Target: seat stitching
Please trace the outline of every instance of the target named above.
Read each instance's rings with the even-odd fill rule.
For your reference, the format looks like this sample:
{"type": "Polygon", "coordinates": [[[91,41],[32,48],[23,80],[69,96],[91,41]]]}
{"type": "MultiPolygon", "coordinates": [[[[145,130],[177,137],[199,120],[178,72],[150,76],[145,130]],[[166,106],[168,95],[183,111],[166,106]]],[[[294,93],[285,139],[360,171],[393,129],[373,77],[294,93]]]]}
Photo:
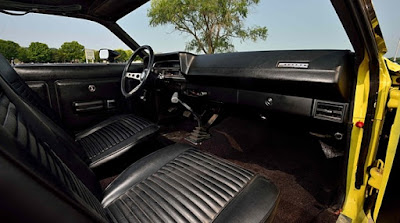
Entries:
{"type": "MultiPolygon", "coordinates": [[[[231,196],[232,196],[232,192],[227,190],[227,188],[221,187],[221,186],[214,183],[209,179],[206,178],[197,172],[204,173],[200,171],[193,171],[188,168],[188,166],[184,166],[187,164],[182,164],[175,161],[173,163],[178,166],[179,166],[188,173],[184,173],[187,175],[188,175],[192,174],[195,175],[200,178],[201,178],[209,183],[214,185],[226,193],[226,195],[231,196]]],[[[221,184],[223,184],[215,178],[209,175],[204,175],[207,176],[209,178],[218,182],[221,184]]],[[[218,193],[217,190],[216,192],[218,193]]]]}
{"type": "Polygon", "coordinates": [[[117,222],[118,221],[114,214],[113,214],[111,210],[107,209],[106,208],[106,212],[110,215],[109,216],[111,219],[112,220],[115,222],[117,222]]]}
{"type": "MultiPolygon", "coordinates": [[[[139,204],[139,203],[135,201],[133,197],[131,197],[129,193],[125,193],[126,197],[131,200],[141,213],[144,215],[145,219],[140,220],[140,219],[138,220],[142,221],[146,219],[147,219],[147,221],[151,222],[151,218],[148,215],[142,208],[139,204]]],[[[137,216],[138,218],[140,217],[138,216],[137,216]]],[[[128,208],[129,210],[129,207],[128,208]]]]}
{"type": "MultiPolygon", "coordinates": [[[[222,165],[227,168],[241,175],[245,178],[251,179],[251,177],[255,174],[251,172],[246,170],[239,166],[235,166],[231,164],[227,164],[225,160],[222,160],[211,156],[207,154],[204,154],[194,150],[192,150],[190,156],[196,157],[194,156],[197,155],[206,159],[214,163],[214,166],[217,163],[222,165]],[[252,175],[250,176],[247,175],[252,175]]],[[[198,157],[195,158],[199,159],[198,157]]]]}
{"type": "MultiPolygon", "coordinates": [[[[175,220],[175,218],[170,214],[168,210],[165,210],[165,208],[166,207],[163,207],[166,205],[170,207],[170,209],[176,210],[175,211],[176,215],[180,216],[181,219],[183,219],[187,220],[179,211],[164,198],[159,192],[150,185],[148,183],[144,182],[142,184],[147,187],[151,190],[156,194],[158,195],[157,197],[162,200],[164,201],[164,206],[159,206],[166,211],[166,212],[171,218],[175,220]]],[[[151,182],[149,183],[154,183],[156,186],[161,187],[158,184],[148,179],[149,180],[145,180],[151,182]]],[[[158,203],[154,197],[153,199],[158,203]]],[[[152,195],[151,197],[153,197],[152,195]]]]}
{"type": "MultiPolygon", "coordinates": [[[[188,178],[192,179],[193,181],[198,183],[198,184],[202,185],[207,188],[211,191],[215,193],[216,196],[219,196],[220,199],[224,201],[226,201],[226,200],[222,194],[214,188],[213,188],[209,186],[203,182],[200,181],[200,179],[197,179],[184,172],[180,169],[176,168],[176,172],[181,172],[181,174],[182,174],[188,178]]],[[[206,179],[201,177],[202,176],[196,175],[198,176],[210,184],[214,185],[224,191],[222,188],[217,185],[213,184],[213,183],[206,179]]],[[[184,179],[185,179],[182,175],[181,177],[178,173],[174,173],[177,175],[184,179]]],[[[228,195],[229,197],[229,193],[225,193],[228,195]]],[[[220,204],[218,205],[222,205],[224,204],[220,204]]],[[[219,203],[221,202],[216,201],[219,203]]],[[[189,182],[188,179],[187,181],[189,182]]]]}
{"type": "MultiPolygon", "coordinates": [[[[144,204],[148,206],[148,207],[155,215],[156,217],[157,215],[158,219],[162,220],[157,211],[155,210],[154,209],[146,200],[142,198],[140,194],[135,191],[137,190],[131,190],[138,198],[144,202],[144,204]]],[[[152,222],[153,220],[147,215],[152,222]]],[[[137,187],[135,187],[138,189],[141,189],[137,187]]]]}
{"type": "MultiPolygon", "coordinates": [[[[142,191],[144,193],[152,200],[153,200],[155,204],[159,207],[159,209],[163,210],[165,216],[166,215],[168,218],[168,215],[170,219],[174,219],[163,206],[160,205],[155,198],[144,189],[141,187],[145,186],[151,190],[154,191],[154,190],[147,185],[143,182],[139,184],[136,187],[142,191]]],[[[159,212],[161,211],[156,211],[159,212]]]]}
{"type": "MultiPolygon", "coordinates": [[[[92,161],[92,165],[101,161],[121,151],[125,150],[130,147],[131,147],[136,144],[141,142],[138,142],[143,138],[151,135],[155,133],[156,131],[155,129],[155,131],[150,133],[146,135],[141,136],[143,137],[138,137],[138,139],[131,143],[105,156],[104,156],[93,162],[92,161]]],[[[92,157],[93,158],[99,155],[100,153],[98,154],[97,155],[92,157]]]]}
{"type": "MultiPolygon", "coordinates": [[[[223,168],[210,162],[207,160],[196,157],[191,154],[188,154],[186,155],[190,157],[184,157],[187,159],[191,160],[196,163],[204,163],[214,167],[225,174],[225,175],[228,179],[230,178],[234,178],[235,180],[232,181],[239,181],[238,183],[243,182],[241,183],[245,183],[247,181],[240,178],[242,177],[238,177],[237,174],[241,175],[239,174],[241,173],[236,173],[231,170],[232,169],[227,168],[223,168]],[[193,158],[188,158],[191,157],[193,158]],[[229,178],[227,177],[229,176],[229,178]]],[[[243,178],[245,178],[247,179],[248,177],[243,176],[243,178]]],[[[206,165],[202,164],[205,166],[208,166],[206,165]]],[[[211,167],[210,168],[207,169],[211,169],[211,167]]],[[[221,161],[220,163],[222,163],[221,161]]]]}
{"type": "MultiPolygon", "coordinates": [[[[153,180],[154,179],[148,178],[149,181],[153,183],[165,192],[165,193],[170,195],[171,199],[176,200],[174,201],[180,204],[181,204],[182,208],[187,210],[187,211],[191,212],[192,211],[188,210],[186,206],[185,206],[170,193],[162,186],[158,183],[153,180]]],[[[186,220],[190,222],[186,217],[182,215],[182,217],[186,219],[186,220]]],[[[179,213],[178,209],[177,212],[179,213]]],[[[170,203],[168,202],[167,202],[168,204],[170,203]]],[[[176,209],[175,207],[174,209],[176,209]]]]}
{"type": "Polygon", "coordinates": [[[105,138],[110,140],[107,140],[111,143],[111,147],[117,145],[119,142],[115,139],[114,138],[115,134],[113,135],[110,134],[108,130],[107,132],[108,129],[104,130],[106,131],[101,131],[101,132],[105,137],[105,138]],[[108,136],[105,136],[106,135],[108,136]]]}
{"type": "MultiPolygon", "coordinates": [[[[196,182],[191,182],[188,180],[177,174],[176,171],[180,171],[179,170],[175,168],[173,173],[172,170],[170,173],[174,175],[178,178],[183,181],[185,181],[192,186],[197,188],[200,191],[206,196],[208,197],[209,202],[205,201],[207,203],[212,202],[210,203],[215,202],[217,206],[221,206],[218,201],[217,201],[213,198],[212,197],[208,192],[198,186],[194,184],[196,182]]],[[[211,207],[210,208],[214,210],[214,211],[218,211],[212,207],[210,206],[215,206],[213,205],[207,204],[211,207]]],[[[206,188],[209,188],[212,192],[213,190],[211,188],[203,184],[206,188]]],[[[224,199],[221,196],[219,197],[222,199],[224,199]]],[[[216,195],[218,196],[217,192],[216,195]]],[[[198,181],[197,183],[199,183],[198,181]]]]}
{"type": "MultiPolygon", "coordinates": [[[[187,206],[177,199],[179,203],[181,203],[186,209],[192,213],[195,218],[197,218],[197,220],[201,222],[201,220],[197,214],[195,214],[196,208],[194,208],[195,206],[197,207],[194,202],[183,193],[175,188],[169,183],[165,180],[156,175],[152,175],[152,177],[159,179],[162,182],[168,186],[174,189],[177,193],[182,195],[182,198],[186,198],[187,202],[188,200],[189,205],[187,206]]],[[[172,196],[175,196],[169,192],[169,191],[164,188],[163,188],[166,192],[172,196]]],[[[202,210],[198,209],[199,212],[203,212],[202,210]]],[[[183,201],[186,199],[182,199],[183,201]]],[[[206,215],[205,212],[204,214],[206,215]]]]}
{"type": "Polygon", "coordinates": [[[231,178],[234,178],[234,176],[232,177],[227,176],[227,173],[223,171],[222,171],[218,168],[213,169],[213,168],[210,167],[202,161],[197,161],[191,158],[186,156],[186,153],[185,156],[181,156],[182,162],[186,162],[189,161],[188,164],[194,168],[201,170],[203,170],[202,172],[206,173],[207,170],[216,175],[234,184],[239,187],[241,186],[240,179],[239,181],[231,178]],[[203,168],[198,168],[196,167],[200,166],[203,168]],[[185,161],[186,160],[188,161],[185,161]],[[221,173],[222,172],[224,173],[221,173]]]}
{"type": "MultiPolygon", "coordinates": [[[[205,204],[200,204],[202,202],[198,202],[195,200],[197,199],[190,198],[192,197],[186,195],[186,194],[181,192],[181,193],[195,204],[199,209],[205,215],[211,218],[213,217],[211,216],[209,216],[203,209],[199,207],[202,206],[208,206],[209,209],[213,211],[213,207],[212,209],[209,204],[200,197],[188,187],[176,180],[169,176],[165,174],[162,175],[170,179],[175,182],[179,185],[180,185],[184,188],[190,193],[191,193],[193,197],[197,197],[198,199],[204,203],[205,204]]],[[[175,187],[169,183],[167,182],[169,181],[164,181],[172,187],[175,187]]]]}
{"type": "MultiPolygon", "coordinates": [[[[238,191],[237,190],[235,187],[228,184],[229,180],[228,180],[223,176],[222,176],[219,174],[214,174],[217,176],[214,176],[209,173],[205,172],[205,171],[198,168],[189,162],[189,164],[186,160],[186,162],[183,160],[175,160],[175,162],[180,162],[186,165],[191,168],[195,169],[199,172],[200,172],[217,181],[223,184],[228,187],[234,191],[238,191]],[[220,181],[223,179],[218,179],[218,177],[225,178],[225,179],[227,182],[220,181]]],[[[241,186],[237,185],[235,186],[239,187],[241,186]]],[[[215,172],[211,171],[209,172],[213,172],[213,173],[215,172]]],[[[234,184],[236,183],[231,182],[234,184]]]]}
{"type": "MultiPolygon", "coordinates": [[[[124,206],[125,206],[129,213],[130,212],[132,216],[132,217],[136,218],[139,222],[141,222],[139,218],[131,209],[126,203],[123,199],[119,199],[119,200],[123,205],[124,206]]],[[[118,209],[123,217],[129,222],[130,222],[129,220],[122,211],[119,210],[120,209],[117,205],[116,203],[115,206],[117,206],[117,210],[118,209]]]]}
{"type": "MultiPolygon", "coordinates": [[[[235,196],[236,197],[249,185],[250,185],[251,181],[252,183],[253,181],[256,177],[256,175],[255,175],[241,188],[240,189],[226,204],[221,210],[214,218],[213,220],[212,218],[212,221],[216,219],[233,200],[235,200],[235,196]]],[[[263,222],[262,220],[261,222],[263,222]]]]}

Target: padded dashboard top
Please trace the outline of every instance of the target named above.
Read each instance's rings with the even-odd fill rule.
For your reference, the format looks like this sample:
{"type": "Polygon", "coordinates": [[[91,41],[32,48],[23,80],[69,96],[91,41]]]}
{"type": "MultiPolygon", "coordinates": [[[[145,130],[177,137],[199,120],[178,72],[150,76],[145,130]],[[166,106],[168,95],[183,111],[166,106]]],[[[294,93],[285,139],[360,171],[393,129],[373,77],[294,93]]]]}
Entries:
{"type": "Polygon", "coordinates": [[[276,51],[244,52],[195,56],[187,66],[188,68],[185,74],[186,79],[191,83],[209,86],[217,86],[290,95],[331,100],[340,101],[348,101],[352,82],[355,79],[353,68],[351,64],[353,60],[352,52],[345,50],[297,50],[293,51],[276,51]]]}

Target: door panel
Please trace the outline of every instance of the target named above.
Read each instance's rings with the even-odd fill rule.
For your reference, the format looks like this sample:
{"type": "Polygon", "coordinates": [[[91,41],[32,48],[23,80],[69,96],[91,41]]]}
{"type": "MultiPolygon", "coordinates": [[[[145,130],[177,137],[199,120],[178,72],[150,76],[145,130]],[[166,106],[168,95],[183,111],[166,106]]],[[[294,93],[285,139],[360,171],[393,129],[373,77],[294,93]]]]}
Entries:
{"type": "MultiPolygon", "coordinates": [[[[127,109],[126,102],[120,92],[120,78],[125,64],[26,64],[16,66],[15,70],[38,95],[51,106],[62,119],[65,125],[71,131],[79,131],[95,124],[111,116],[125,112],[127,109]],[[89,84],[91,89],[89,91],[89,84]]],[[[132,64],[130,72],[141,72],[142,64],[132,64]]]]}
{"type": "Polygon", "coordinates": [[[120,90],[120,81],[117,77],[112,79],[102,79],[80,80],[60,80],[55,82],[55,87],[58,106],[58,111],[62,119],[68,125],[79,129],[100,121],[106,118],[123,110],[123,100],[120,90]]]}

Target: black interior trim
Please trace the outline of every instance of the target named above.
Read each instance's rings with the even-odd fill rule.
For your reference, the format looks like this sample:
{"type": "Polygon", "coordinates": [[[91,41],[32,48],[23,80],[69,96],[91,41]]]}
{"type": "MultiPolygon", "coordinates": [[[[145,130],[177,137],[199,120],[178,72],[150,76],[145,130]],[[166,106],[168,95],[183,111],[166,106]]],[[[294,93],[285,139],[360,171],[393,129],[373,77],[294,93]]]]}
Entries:
{"type": "Polygon", "coordinates": [[[322,99],[346,102],[349,100],[351,83],[355,76],[349,62],[354,59],[350,51],[342,50],[292,50],[290,51],[272,51],[246,52],[206,55],[199,55],[194,58],[190,65],[188,72],[185,76],[189,83],[205,85],[256,91],[311,98],[315,97],[322,99]],[[306,64],[308,68],[284,67],[279,67],[280,63],[286,63],[290,65],[302,64],[306,64]],[[316,96],[315,92],[319,92],[316,96]]]}

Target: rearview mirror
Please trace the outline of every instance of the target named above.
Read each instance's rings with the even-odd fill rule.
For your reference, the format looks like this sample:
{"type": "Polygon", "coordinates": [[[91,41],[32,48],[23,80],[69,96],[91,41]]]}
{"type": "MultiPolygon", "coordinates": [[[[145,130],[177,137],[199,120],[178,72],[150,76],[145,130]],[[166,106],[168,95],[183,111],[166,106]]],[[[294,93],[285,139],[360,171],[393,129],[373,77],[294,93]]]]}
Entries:
{"type": "Polygon", "coordinates": [[[100,49],[99,52],[99,56],[101,60],[106,60],[110,62],[113,62],[120,54],[117,52],[112,50],[106,49],[100,49]]]}

